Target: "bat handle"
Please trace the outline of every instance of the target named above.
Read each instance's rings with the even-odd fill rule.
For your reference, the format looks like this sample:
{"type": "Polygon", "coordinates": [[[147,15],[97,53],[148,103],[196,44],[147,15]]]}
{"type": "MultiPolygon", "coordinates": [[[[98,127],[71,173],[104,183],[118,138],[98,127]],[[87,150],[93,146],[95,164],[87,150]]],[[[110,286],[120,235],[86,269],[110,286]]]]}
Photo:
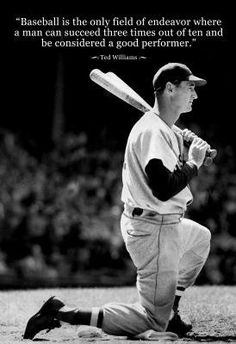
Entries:
{"type": "Polygon", "coordinates": [[[210,166],[212,164],[213,160],[216,156],[217,154],[217,150],[215,149],[208,149],[206,153],[206,154],[204,162],[205,167],[206,166],[210,166]]]}
{"type": "Polygon", "coordinates": [[[206,157],[209,157],[213,159],[217,156],[217,150],[215,149],[208,149],[206,153],[206,157]]]}

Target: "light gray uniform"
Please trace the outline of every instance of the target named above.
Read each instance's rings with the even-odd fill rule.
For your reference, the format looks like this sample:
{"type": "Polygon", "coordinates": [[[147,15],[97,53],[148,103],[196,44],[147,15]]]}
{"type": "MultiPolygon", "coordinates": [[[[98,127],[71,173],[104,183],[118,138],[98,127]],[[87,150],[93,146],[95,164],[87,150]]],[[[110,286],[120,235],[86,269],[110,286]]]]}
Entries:
{"type": "Polygon", "coordinates": [[[139,302],[135,304],[108,304],[104,306],[103,330],[109,334],[120,335],[135,335],[150,329],[162,332],[166,330],[176,294],[192,285],[203,266],[209,253],[211,236],[208,229],[195,222],[183,217],[188,204],[192,202],[192,195],[188,186],[167,201],[163,202],[154,197],[150,188],[145,170],[148,161],[155,158],[161,159],[165,167],[172,171],[178,166],[182,166],[183,144],[182,137],[177,134],[170,128],[153,112],[148,112],[135,124],[129,136],[124,159],[122,200],[124,204],[124,210],[121,220],[121,231],[128,251],[137,270],[137,288],[139,295],[139,302]],[[144,210],[140,216],[134,215],[133,208],[140,208],[144,210]]]}

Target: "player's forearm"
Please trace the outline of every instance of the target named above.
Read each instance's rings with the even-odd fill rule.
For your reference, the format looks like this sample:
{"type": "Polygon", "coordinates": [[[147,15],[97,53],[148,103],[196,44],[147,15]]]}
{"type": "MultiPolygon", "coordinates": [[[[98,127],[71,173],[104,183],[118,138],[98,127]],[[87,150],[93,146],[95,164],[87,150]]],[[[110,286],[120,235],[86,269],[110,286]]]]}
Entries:
{"type": "Polygon", "coordinates": [[[153,195],[162,201],[166,201],[184,189],[188,184],[193,177],[197,175],[198,171],[197,167],[193,164],[189,164],[187,163],[180,169],[177,168],[176,170],[172,172],[167,169],[163,164],[161,160],[157,159],[151,159],[145,169],[149,181],[149,185],[152,191],[153,195]]]}

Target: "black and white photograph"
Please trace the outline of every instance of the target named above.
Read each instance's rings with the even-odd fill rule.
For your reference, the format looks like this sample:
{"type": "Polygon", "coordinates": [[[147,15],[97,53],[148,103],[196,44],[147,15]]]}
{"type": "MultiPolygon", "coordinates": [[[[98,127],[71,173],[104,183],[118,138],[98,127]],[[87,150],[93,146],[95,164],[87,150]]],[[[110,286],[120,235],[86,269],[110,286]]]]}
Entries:
{"type": "Polygon", "coordinates": [[[98,343],[105,342],[119,344],[154,341],[162,343],[236,343],[236,174],[235,113],[233,88],[234,60],[233,22],[230,9],[223,9],[223,5],[209,9],[161,6],[136,8],[132,10],[101,8],[76,6],[24,7],[19,4],[3,14],[4,30],[3,62],[4,90],[0,130],[0,339],[3,344],[29,343],[33,341],[45,343],[98,343]]]}

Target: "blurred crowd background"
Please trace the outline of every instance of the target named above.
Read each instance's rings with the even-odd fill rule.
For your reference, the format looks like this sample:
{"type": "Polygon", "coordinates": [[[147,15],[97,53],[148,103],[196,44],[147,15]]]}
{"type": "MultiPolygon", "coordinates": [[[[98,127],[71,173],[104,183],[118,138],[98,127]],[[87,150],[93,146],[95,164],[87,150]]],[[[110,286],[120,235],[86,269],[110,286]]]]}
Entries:
{"type": "MultiPolygon", "coordinates": [[[[122,204],[120,200],[121,184],[121,173],[123,158],[123,150],[114,148],[110,150],[104,135],[98,150],[90,144],[87,132],[65,134],[53,147],[43,154],[34,154],[26,147],[18,136],[7,130],[2,130],[0,134],[0,282],[0,288],[21,287],[95,285],[132,285],[135,281],[135,270],[124,247],[119,226],[122,204]]],[[[209,167],[202,168],[198,178],[192,179],[191,186],[194,196],[194,202],[190,207],[186,215],[208,227],[212,233],[212,244],[209,258],[196,284],[236,284],[236,184],[235,153],[232,145],[224,147],[219,147],[216,162],[209,167]]]]}

